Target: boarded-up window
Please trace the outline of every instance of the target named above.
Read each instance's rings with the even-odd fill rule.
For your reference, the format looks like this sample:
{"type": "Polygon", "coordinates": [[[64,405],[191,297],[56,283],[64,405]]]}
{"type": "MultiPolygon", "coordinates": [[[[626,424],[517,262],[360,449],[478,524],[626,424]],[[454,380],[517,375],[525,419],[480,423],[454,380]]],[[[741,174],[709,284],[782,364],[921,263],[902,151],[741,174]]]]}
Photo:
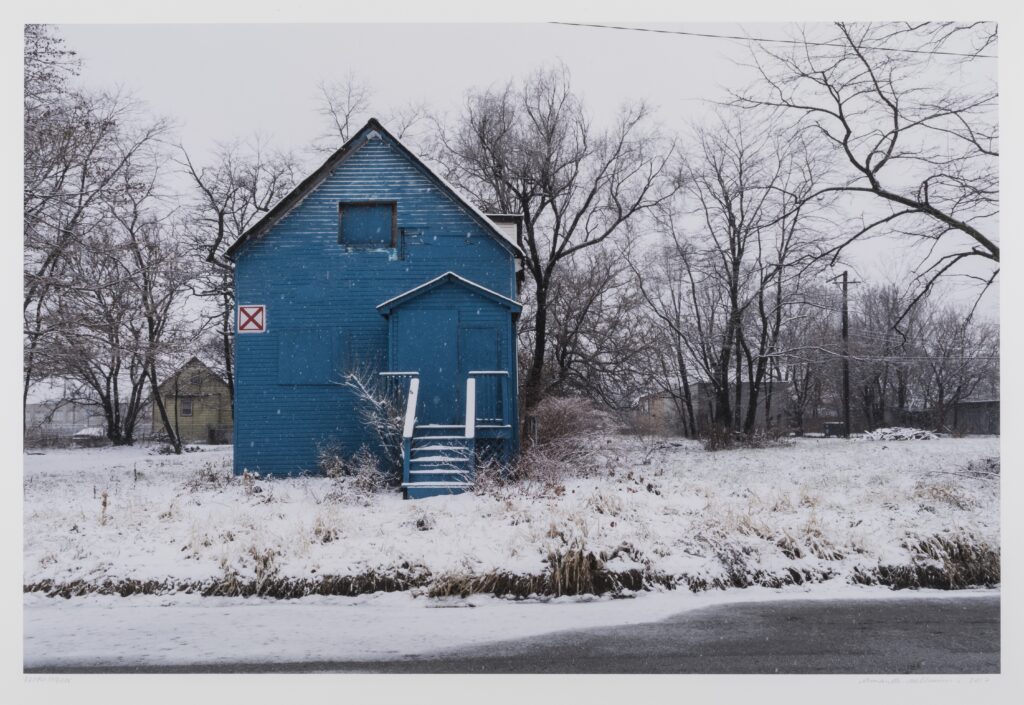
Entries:
{"type": "Polygon", "coordinates": [[[310,327],[279,331],[278,383],[283,384],[308,385],[326,385],[339,383],[347,363],[345,345],[345,338],[342,332],[335,328],[319,327],[310,327]]]}
{"type": "Polygon", "coordinates": [[[351,247],[363,248],[374,247],[395,247],[397,240],[396,214],[397,204],[393,201],[372,201],[368,202],[344,202],[339,204],[339,243],[351,247]]]}

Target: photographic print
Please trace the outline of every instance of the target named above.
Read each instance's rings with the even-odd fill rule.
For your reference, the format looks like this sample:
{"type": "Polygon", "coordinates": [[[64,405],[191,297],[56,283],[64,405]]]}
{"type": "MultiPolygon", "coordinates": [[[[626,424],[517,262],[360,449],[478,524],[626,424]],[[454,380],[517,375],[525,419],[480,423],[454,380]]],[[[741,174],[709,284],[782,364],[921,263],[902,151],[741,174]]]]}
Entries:
{"type": "Polygon", "coordinates": [[[999,25],[994,21],[742,22],[608,21],[182,24],[37,22],[23,25],[23,671],[30,676],[102,674],[772,674],[999,675],[1001,582],[999,25]]]}

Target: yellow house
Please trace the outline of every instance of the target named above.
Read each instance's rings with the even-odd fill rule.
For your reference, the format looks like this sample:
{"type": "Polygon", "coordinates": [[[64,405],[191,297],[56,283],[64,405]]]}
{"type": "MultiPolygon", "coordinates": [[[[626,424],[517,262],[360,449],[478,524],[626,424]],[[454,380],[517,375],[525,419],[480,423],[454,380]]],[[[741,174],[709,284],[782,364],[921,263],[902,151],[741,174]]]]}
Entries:
{"type": "MultiPolygon", "coordinates": [[[[227,383],[197,358],[193,357],[173,375],[164,381],[158,388],[171,423],[175,427],[182,442],[187,443],[201,442],[208,443],[231,443],[233,426],[230,392],[227,383]]],[[[155,398],[152,403],[152,429],[154,436],[159,437],[165,433],[161,416],[155,398]]]]}

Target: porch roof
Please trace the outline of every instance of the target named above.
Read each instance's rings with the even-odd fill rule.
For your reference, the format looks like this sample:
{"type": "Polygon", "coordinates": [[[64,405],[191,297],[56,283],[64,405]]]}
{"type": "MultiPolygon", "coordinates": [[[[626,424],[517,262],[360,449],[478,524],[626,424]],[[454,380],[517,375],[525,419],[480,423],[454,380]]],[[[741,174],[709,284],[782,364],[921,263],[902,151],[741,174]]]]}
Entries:
{"type": "Polygon", "coordinates": [[[376,307],[382,315],[388,316],[393,309],[438,287],[448,283],[456,284],[481,295],[507,308],[514,314],[519,314],[522,309],[522,304],[465,278],[451,271],[449,271],[439,276],[383,302],[376,307]]]}

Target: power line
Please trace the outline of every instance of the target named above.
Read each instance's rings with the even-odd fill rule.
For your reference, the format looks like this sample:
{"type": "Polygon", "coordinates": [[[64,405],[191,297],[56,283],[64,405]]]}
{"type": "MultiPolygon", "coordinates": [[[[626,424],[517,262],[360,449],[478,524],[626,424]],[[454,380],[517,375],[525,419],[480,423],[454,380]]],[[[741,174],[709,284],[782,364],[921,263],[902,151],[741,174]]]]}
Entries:
{"type": "MultiPolygon", "coordinates": [[[[776,39],[759,37],[661,29],[620,26],[600,24],[555,21],[549,23],[557,25],[655,33],[687,36],[714,39],[724,39],[765,43],[821,46],[825,47],[848,48],[848,45],[832,42],[816,42],[808,40],[776,39]]],[[[994,55],[945,51],[877,46],[864,46],[863,49],[881,51],[950,56],[970,58],[999,58],[994,55]]]]}

